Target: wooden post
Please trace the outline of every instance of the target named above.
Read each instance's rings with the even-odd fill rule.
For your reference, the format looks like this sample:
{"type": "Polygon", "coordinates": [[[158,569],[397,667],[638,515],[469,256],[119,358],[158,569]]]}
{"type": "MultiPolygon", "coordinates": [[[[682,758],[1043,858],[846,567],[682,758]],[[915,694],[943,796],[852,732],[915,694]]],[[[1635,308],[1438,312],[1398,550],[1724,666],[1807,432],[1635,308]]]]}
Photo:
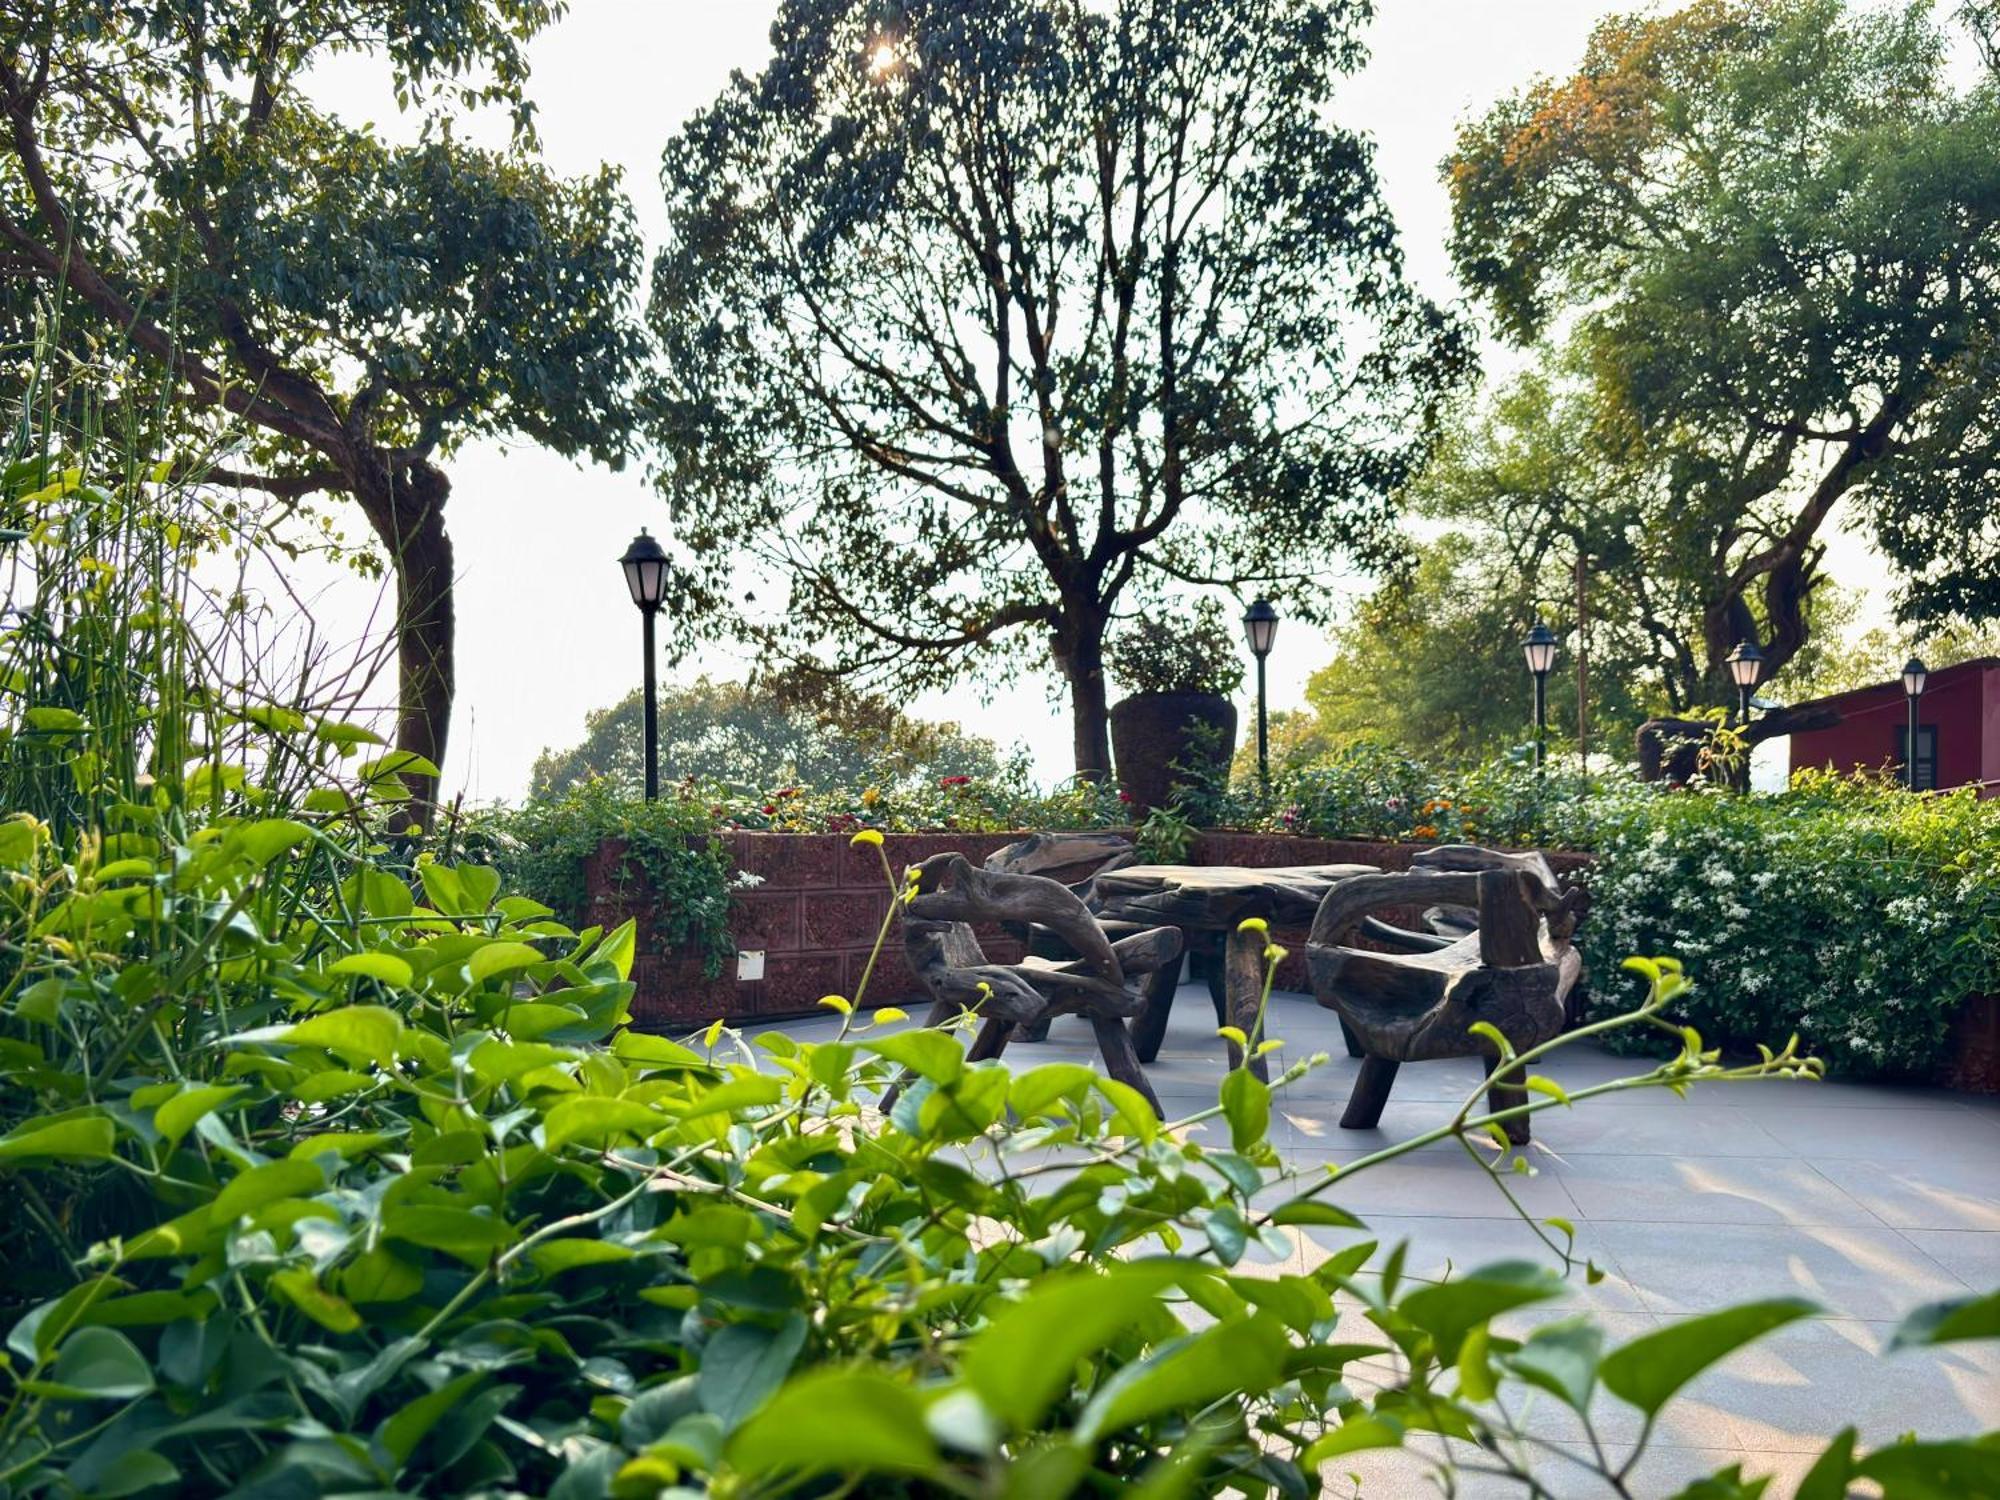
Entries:
{"type": "Polygon", "coordinates": [[[1587,695],[1589,655],[1586,580],[1586,554],[1580,545],[1575,560],[1575,582],[1578,638],[1576,674],[1577,690],[1577,737],[1580,765],[1587,783],[1588,725],[1587,695]]]}

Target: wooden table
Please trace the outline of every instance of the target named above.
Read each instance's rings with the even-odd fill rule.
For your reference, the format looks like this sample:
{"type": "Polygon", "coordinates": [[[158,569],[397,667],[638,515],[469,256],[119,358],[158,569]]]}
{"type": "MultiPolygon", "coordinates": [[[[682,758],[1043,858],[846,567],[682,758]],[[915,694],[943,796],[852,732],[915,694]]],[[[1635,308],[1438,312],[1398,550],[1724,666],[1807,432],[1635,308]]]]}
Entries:
{"type": "MultiPolygon", "coordinates": [[[[1257,1020],[1264,979],[1264,935],[1238,933],[1238,925],[1247,918],[1262,917],[1272,928],[1309,926],[1325,894],[1336,882],[1357,875],[1380,873],[1377,867],[1358,864],[1266,867],[1135,865],[1100,873],[1093,884],[1093,903],[1105,919],[1179,927],[1188,938],[1188,947],[1206,946],[1221,956],[1220,974],[1211,962],[1210,987],[1220,1013],[1249,1038],[1253,1052],[1262,1035],[1257,1020]],[[1203,934],[1213,935],[1204,946],[1197,941],[1203,934]]],[[[1141,1063],[1155,1060],[1170,1014],[1174,988],[1169,982],[1153,992],[1145,1011],[1133,1020],[1133,1041],[1141,1063]]],[[[1250,1065],[1259,1079],[1268,1079],[1267,1064],[1254,1056],[1250,1065]]],[[[1241,1065],[1241,1050],[1232,1042],[1228,1047],[1230,1067],[1241,1065]]]]}

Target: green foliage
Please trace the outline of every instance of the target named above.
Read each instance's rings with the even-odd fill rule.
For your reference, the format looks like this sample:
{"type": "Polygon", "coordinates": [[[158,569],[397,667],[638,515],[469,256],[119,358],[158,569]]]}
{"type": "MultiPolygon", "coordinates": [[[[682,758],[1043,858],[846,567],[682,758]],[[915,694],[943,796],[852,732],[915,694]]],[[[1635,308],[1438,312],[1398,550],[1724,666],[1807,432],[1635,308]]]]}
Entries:
{"type": "Polygon", "coordinates": [[[1228,697],[1241,686],[1244,676],[1242,640],[1225,619],[1219,602],[1205,597],[1178,613],[1165,602],[1122,625],[1110,639],[1106,665],[1120,688],[1129,693],[1202,693],[1228,697]]]}
{"type": "Polygon", "coordinates": [[[1536,772],[1530,746],[1521,746],[1493,759],[1453,769],[1430,763],[1388,746],[1361,740],[1313,764],[1274,775],[1272,794],[1257,820],[1272,830],[1312,836],[1397,841],[1479,842],[1498,845],[1577,844],[1588,848],[1588,824],[1583,818],[1585,785],[1575,769],[1557,757],[1544,775],[1536,772]]]}
{"type": "Polygon", "coordinates": [[[1970,790],[1916,798],[1879,781],[1800,772],[1791,791],[1778,796],[1745,796],[1710,790],[1665,794],[1644,790],[1592,799],[1587,838],[1597,857],[1589,878],[1594,905],[1578,937],[1594,970],[1648,940],[1687,956],[1705,977],[1678,1006],[1678,1014],[1710,1036],[1743,1042],[1795,1032],[1834,1066],[1854,1072],[1927,1072],[1939,1059],[1949,1020],[1961,999],[2000,987],[2000,815],[1970,790]]]}
{"type": "Polygon", "coordinates": [[[688,631],[741,604],[733,579],[744,552],[790,579],[784,609],[748,621],[767,652],[912,684],[1054,660],[1072,689],[1080,772],[1108,770],[1101,651],[1111,621],[1173,580],[1264,588],[1296,618],[1324,618],[1326,568],[1382,553],[1392,493],[1425,453],[1431,408],[1469,363],[1462,327],[1409,286],[1366,142],[1337,125],[1340,85],[1361,63],[1366,6],[1346,0],[1121,0],[1108,6],[1072,0],[785,0],[774,24],[775,56],[759,75],[739,77],[671,141],[662,174],[676,235],[656,266],[652,314],[670,369],[660,433],[690,552],[688,631]]]}
{"type": "Polygon", "coordinates": [[[1185,863],[1198,831],[1180,807],[1176,806],[1152,808],[1136,831],[1135,842],[1140,858],[1147,863],[1185,863]]]}
{"type": "Polygon", "coordinates": [[[1805,644],[1829,517],[1846,504],[1900,571],[1908,616],[1982,618],[1999,606],[1990,490],[1996,464],[1992,329],[1999,314],[2000,96],[1991,73],[1960,87],[1936,6],[1917,0],[1877,7],[1832,0],[1703,0],[1673,12],[1612,16],[1601,23],[1573,76],[1537,83],[1464,128],[1448,170],[1454,207],[1453,256],[1461,277],[1516,338],[1574,337],[1563,363],[1581,376],[1582,427],[1588,444],[1539,449],[1543,463],[1500,476],[1521,525],[1507,537],[1528,556],[1583,529],[1654,560],[1618,572],[1631,589],[1650,568],[1657,643],[1685,654],[1665,664],[1706,703],[1727,701],[1720,660],[1739,639],[1757,637],[1775,671],[1805,644]]]}
{"type": "MultiPolygon", "coordinates": [[[[1018,765],[1004,764],[991,741],[964,733],[956,724],[935,724],[908,717],[887,700],[848,696],[817,702],[780,693],[770,684],[715,683],[703,676],[691,684],[664,689],[659,696],[659,761],[663,778],[699,784],[726,783],[758,788],[921,783],[962,775],[985,781],[1022,780],[1018,765]]],[[[627,796],[637,796],[643,787],[642,701],[637,690],[614,707],[589,714],[583,742],[563,752],[545,751],[533,768],[530,791],[538,799],[560,794],[589,777],[609,777],[627,796]]]]}

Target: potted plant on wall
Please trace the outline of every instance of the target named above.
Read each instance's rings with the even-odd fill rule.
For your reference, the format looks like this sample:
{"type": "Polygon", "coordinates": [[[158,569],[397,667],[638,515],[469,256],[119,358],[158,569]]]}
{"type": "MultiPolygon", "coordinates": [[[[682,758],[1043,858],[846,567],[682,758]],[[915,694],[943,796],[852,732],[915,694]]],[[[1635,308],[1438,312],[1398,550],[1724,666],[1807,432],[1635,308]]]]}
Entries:
{"type": "Polygon", "coordinates": [[[1224,778],[1236,744],[1236,712],[1229,696],[1241,685],[1243,674],[1234,636],[1215,600],[1206,600],[1172,615],[1163,610],[1128,622],[1111,641],[1107,655],[1111,676],[1129,694],[1113,706],[1108,717],[1119,783],[1139,814],[1171,803],[1174,783],[1197,767],[1224,778]]]}

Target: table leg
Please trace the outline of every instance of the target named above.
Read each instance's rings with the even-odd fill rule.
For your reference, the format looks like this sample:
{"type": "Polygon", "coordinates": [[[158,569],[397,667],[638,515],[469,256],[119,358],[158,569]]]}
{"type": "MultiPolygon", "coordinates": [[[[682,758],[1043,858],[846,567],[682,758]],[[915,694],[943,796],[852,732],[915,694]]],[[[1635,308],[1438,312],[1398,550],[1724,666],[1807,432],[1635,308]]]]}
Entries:
{"type": "MultiPolygon", "coordinates": [[[[1246,1035],[1252,1054],[1248,1066],[1258,1079],[1269,1082],[1268,1064],[1265,1058],[1254,1055],[1263,1033],[1259,1015],[1266,964],[1262,953],[1269,939],[1263,932],[1231,930],[1227,938],[1225,954],[1226,990],[1232,1025],[1246,1035]]],[[[1229,1043],[1231,1068],[1243,1065],[1242,1050],[1229,1043]]]]}
{"type": "Polygon", "coordinates": [[[1139,1062],[1149,1065],[1155,1061],[1167,1028],[1181,969],[1181,961],[1177,959],[1146,977],[1144,985],[1145,1005],[1131,1023],[1132,1040],[1139,1062]]]}

